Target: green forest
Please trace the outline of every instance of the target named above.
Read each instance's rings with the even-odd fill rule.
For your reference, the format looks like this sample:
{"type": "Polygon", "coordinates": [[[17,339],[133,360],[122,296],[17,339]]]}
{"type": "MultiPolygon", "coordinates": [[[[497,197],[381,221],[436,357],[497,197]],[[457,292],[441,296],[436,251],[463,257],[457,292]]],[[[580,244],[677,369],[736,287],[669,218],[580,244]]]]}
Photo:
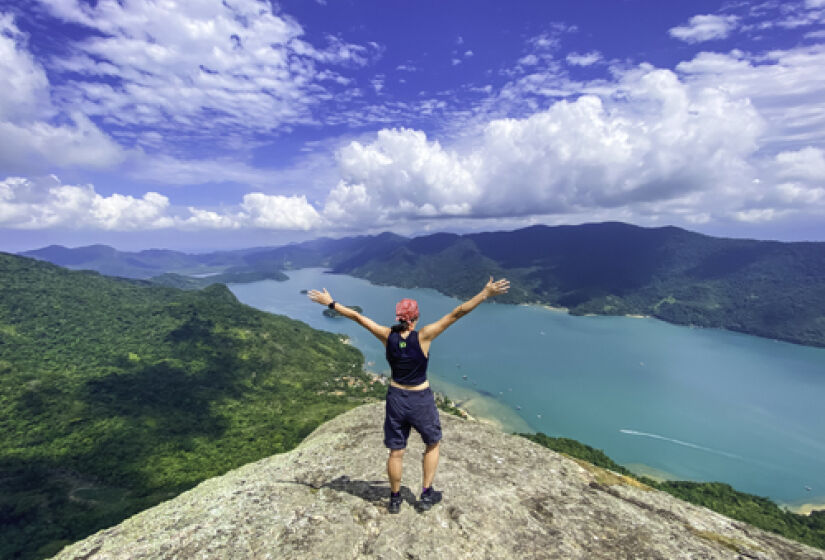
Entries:
{"type": "Polygon", "coordinates": [[[65,545],[180,493],[201,481],[260,458],[291,449],[321,423],[350,408],[384,395],[386,389],[362,373],[363,357],[357,349],[343,343],[339,335],[317,331],[300,322],[241,305],[224,285],[216,284],[199,291],[183,291],[142,281],[110,278],[91,272],[72,272],[47,263],[0,253],[0,454],[0,558],[42,558],[56,553],[65,545]]]}

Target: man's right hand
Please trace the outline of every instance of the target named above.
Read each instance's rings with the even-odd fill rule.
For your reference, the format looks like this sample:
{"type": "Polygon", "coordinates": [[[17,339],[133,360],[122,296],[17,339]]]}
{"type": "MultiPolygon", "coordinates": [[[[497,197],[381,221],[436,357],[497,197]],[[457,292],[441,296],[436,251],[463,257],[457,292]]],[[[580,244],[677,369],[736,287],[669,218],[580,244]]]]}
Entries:
{"type": "Polygon", "coordinates": [[[506,279],[502,279],[498,281],[494,281],[493,277],[491,275],[490,279],[484,289],[485,294],[487,297],[491,297],[502,294],[506,293],[509,289],[509,281],[506,279]]]}

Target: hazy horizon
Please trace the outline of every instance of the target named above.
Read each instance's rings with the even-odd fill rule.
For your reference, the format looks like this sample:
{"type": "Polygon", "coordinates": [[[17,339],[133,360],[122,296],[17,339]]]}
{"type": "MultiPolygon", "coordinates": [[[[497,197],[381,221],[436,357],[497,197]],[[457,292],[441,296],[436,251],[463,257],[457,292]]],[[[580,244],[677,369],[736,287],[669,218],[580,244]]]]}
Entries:
{"type": "MultiPolygon", "coordinates": [[[[0,247],[0,251],[12,253],[22,253],[55,245],[70,248],[77,248],[98,245],[108,246],[123,252],[135,252],[145,250],[170,250],[195,254],[217,251],[228,251],[281,246],[324,238],[331,238],[336,239],[366,235],[371,236],[383,233],[394,233],[403,237],[412,238],[441,233],[467,234],[487,232],[505,232],[537,225],[544,225],[548,227],[583,225],[589,223],[605,223],[603,222],[585,222],[581,224],[529,224],[519,227],[494,229],[494,228],[460,231],[440,231],[420,232],[409,234],[396,233],[388,230],[369,232],[350,232],[298,237],[281,241],[274,241],[270,244],[256,243],[254,239],[247,244],[233,242],[233,240],[224,240],[213,245],[191,246],[174,242],[169,245],[142,245],[131,240],[124,243],[111,242],[104,239],[87,242],[69,243],[61,242],[58,235],[56,241],[30,245],[22,245],[17,249],[0,247]]],[[[797,242],[825,242],[819,239],[781,239],[759,238],[747,235],[718,235],[680,226],[672,226],[696,233],[721,238],[750,239],[764,241],[797,242]]],[[[662,227],[670,227],[670,224],[660,226],[637,226],[651,229],[662,227]]],[[[638,225],[625,222],[621,222],[630,225],[638,225]]]]}

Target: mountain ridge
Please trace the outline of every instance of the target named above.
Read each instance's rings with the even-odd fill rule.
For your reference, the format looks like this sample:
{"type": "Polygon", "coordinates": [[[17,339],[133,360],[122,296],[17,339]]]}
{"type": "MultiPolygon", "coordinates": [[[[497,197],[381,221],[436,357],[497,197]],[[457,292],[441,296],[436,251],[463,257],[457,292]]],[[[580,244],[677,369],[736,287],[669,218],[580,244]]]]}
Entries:
{"type": "Polygon", "coordinates": [[[675,324],[724,329],[811,346],[825,346],[825,242],[788,243],[714,238],[673,227],[646,228],[613,222],[573,226],[535,226],[514,231],[462,235],[445,244],[446,238],[420,238],[355,267],[337,265],[332,272],[350,274],[376,283],[411,288],[432,288],[450,296],[467,299],[490,274],[509,277],[513,289],[499,300],[503,303],[537,303],[567,308],[574,315],[647,315],[675,324]]]}
{"type": "MultiPolygon", "coordinates": [[[[197,256],[204,262],[232,262],[231,274],[222,281],[241,281],[264,274],[277,279],[276,273],[311,266],[324,266],[334,273],[349,274],[375,283],[408,288],[431,288],[457,298],[469,298],[490,274],[511,279],[511,292],[498,299],[502,303],[537,303],[566,308],[574,315],[645,315],[676,324],[723,329],[800,344],[825,347],[825,242],[785,242],[711,237],[672,226],[645,228],[616,221],[568,226],[532,226],[516,230],[465,234],[439,233],[409,239],[387,232],[378,235],[334,239],[326,238],[241,254],[223,253],[217,261],[206,255],[197,256]]],[[[195,287],[209,282],[164,278],[174,285],[195,287]]]]}

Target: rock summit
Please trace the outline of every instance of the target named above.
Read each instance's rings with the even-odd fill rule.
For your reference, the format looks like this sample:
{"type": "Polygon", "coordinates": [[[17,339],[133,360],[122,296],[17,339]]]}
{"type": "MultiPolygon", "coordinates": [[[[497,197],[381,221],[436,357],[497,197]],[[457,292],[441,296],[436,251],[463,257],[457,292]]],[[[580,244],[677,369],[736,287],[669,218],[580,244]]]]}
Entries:
{"type": "Polygon", "coordinates": [[[413,506],[420,491],[422,442],[414,431],[405,458],[401,513],[394,515],[387,513],[388,485],[385,472],[387,452],[382,443],[383,403],[362,405],[321,425],[294,450],[264,459],[204,482],[183,494],[65,548],[55,559],[159,559],[168,558],[261,559],[345,559],[364,558],[397,559],[682,559],[825,559],[825,553],[680,500],[628,478],[561,455],[521,437],[507,434],[488,424],[441,414],[444,437],[435,487],[444,492],[444,502],[419,515],[413,506]]]}

